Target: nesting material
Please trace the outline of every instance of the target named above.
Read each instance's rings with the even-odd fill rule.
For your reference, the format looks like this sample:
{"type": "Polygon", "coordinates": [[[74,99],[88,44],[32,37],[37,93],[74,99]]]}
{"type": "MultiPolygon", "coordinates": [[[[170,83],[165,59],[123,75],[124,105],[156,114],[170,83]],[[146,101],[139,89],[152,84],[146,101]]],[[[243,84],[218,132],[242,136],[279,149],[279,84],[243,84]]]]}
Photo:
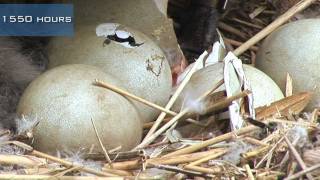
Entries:
{"type": "MultiPolygon", "coordinates": [[[[65,64],[72,64],[76,63],[93,65],[99,68],[105,72],[113,75],[121,80],[124,87],[131,93],[159,105],[163,106],[168,101],[170,94],[172,81],[170,68],[165,56],[159,47],[151,40],[146,36],[138,31],[117,24],[109,23],[97,27],[93,26],[81,26],[75,33],[75,37],[71,38],[55,38],[50,42],[49,49],[50,68],[65,64]],[[136,44],[141,44],[130,48],[123,45],[125,44],[109,39],[113,39],[109,37],[118,32],[126,32],[134,39],[136,44]],[[110,30],[116,30],[117,32],[110,32],[110,30]]],[[[151,121],[156,117],[159,111],[135,101],[135,104],[144,122],[151,121]]]]}
{"type": "MultiPolygon", "coordinates": [[[[316,148],[307,150],[303,152],[303,159],[308,167],[310,167],[320,163],[320,147],[318,147],[316,148]]],[[[314,174],[316,176],[320,176],[320,174],[319,169],[318,171],[314,171],[313,175],[314,174]]]]}
{"type": "Polygon", "coordinates": [[[285,89],[286,75],[288,72],[291,76],[293,81],[293,93],[304,91],[309,91],[314,92],[313,100],[307,108],[310,110],[315,107],[319,107],[320,89],[319,80],[320,76],[318,71],[320,66],[319,54],[320,41],[319,37],[320,31],[320,19],[306,19],[293,22],[283,26],[274,32],[268,37],[266,39],[259,50],[257,57],[257,67],[270,76],[279,86],[284,93],[285,89]]]}
{"type": "Polygon", "coordinates": [[[254,145],[247,143],[241,140],[237,140],[239,141],[231,142],[228,145],[230,146],[229,151],[226,155],[224,155],[221,159],[229,162],[236,165],[240,163],[241,158],[241,154],[247,152],[255,147],[254,145]]]}
{"type": "Polygon", "coordinates": [[[142,130],[142,125],[139,116],[131,102],[120,95],[102,88],[91,85],[96,78],[106,81],[121,87],[121,82],[109,75],[92,66],[79,65],[66,65],[52,69],[44,73],[30,84],[24,93],[18,105],[17,113],[20,115],[36,117],[40,120],[34,131],[34,147],[45,152],[53,153],[57,150],[65,150],[75,151],[83,148],[90,149],[94,144],[94,151],[101,151],[91,120],[95,123],[99,135],[104,145],[108,150],[120,146],[122,150],[128,150],[134,147],[140,141],[142,130]]]}
{"type": "MultiPolygon", "coordinates": [[[[103,164],[101,161],[94,161],[89,159],[89,160],[84,159],[84,155],[82,152],[78,151],[76,152],[59,152],[58,155],[65,160],[72,162],[76,165],[83,166],[97,170],[99,170],[102,168],[103,164]]],[[[77,175],[84,176],[93,176],[93,175],[88,173],[82,172],[81,172],[77,175]]]]}

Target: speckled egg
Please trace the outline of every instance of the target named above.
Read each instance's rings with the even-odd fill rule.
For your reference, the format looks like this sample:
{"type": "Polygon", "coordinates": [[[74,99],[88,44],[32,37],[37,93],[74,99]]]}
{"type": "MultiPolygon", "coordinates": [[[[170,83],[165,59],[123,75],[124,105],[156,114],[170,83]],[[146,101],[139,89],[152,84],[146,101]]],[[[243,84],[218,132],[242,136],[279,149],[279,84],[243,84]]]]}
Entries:
{"type": "Polygon", "coordinates": [[[66,65],[54,68],[44,73],[32,82],[25,91],[22,96],[17,109],[18,115],[29,117],[38,118],[40,122],[34,131],[34,147],[38,150],[45,152],[54,153],[58,150],[66,150],[77,151],[83,148],[89,149],[94,145],[94,151],[101,151],[101,149],[92,124],[91,119],[95,124],[99,135],[104,145],[108,149],[115,148],[121,146],[123,150],[129,150],[139,143],[142,135],[142,123],[136,110],[132,103],[125,98],[118,94],[106,89],[92,85],[95,79],[106,81],[114,85],[121,86],[121,82],[111,75],[105,73],[95,67],[87,65],[73,64],[75,65],[66,65]]]}

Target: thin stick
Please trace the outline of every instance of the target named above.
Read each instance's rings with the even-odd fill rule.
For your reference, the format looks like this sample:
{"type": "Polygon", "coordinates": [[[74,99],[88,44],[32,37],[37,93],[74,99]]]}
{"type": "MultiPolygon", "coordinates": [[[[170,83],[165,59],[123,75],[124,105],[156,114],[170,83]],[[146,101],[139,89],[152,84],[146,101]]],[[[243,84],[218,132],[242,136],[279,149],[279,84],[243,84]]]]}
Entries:
{"type": "Polygon", "coordinates": [[[283,180],[289,180],[298,179],[302,176],[306,174],[311,172],[320,168],[320,164],[315,164],[317,165],[312,166],[301,171],[295,174],[293,174],[293,175],[286,178],[283,180]]]}
{"type": "Polygon", "coordinates": [[[244,91],[239,93],[233,96],[229,97],[217,102],[214,104],[206,108],[205,112],[202,113],[205,114],[206,114],[214,112],[222,109],[227,107],[235,100],[245,97],[252,92],[248,91],[250,90],[246,90],[244,91]]]}
{"type": "MultiPolygon", "coordinates": [[[[231,39],[223,37],[225,38],[223,38],[224,40],[225,41],[231,44],[232,45],[236,46],[240,46],[244,43],[242,42],[231,39]]],[[[258,51],[258,47],[256,46],[252,46],[248,49],[250,49],[254,51],[258,51]]]]}
{"type": "Polygon", "coordinates": [[[236,35],[242,38],[242,39],[246,39],[247,37],[247,35],[246,34],[231,26],[225,23],[221,22],[219,22],[218,27],[226,31],[236,35]]]}
{"type": "MultiPolygon", "coordinates": [[[[146,167],[150,167],[149,164],[154,164],[171,165],[175,165],[188,163],[193,162],[211,155],[216,154],[220,154],[220,152],[226,152],[225,148],[218,148],[216,149],[212,149],[207,151],[199,152],[188,154],[172,157],[160,157],[148,159],[145,162],[146,167]]],[[[113,163],[114,169],[123,170],[132,170],[137,169],[142,166],[140,165],[144,162],[138,159],[126,161],[119,162],[115,162],[113,163]]],[[[105,164],[103,171],[105,168],[109,168],[108,164],[105,164]]]]}
{"type": "Polygon", "coordinates": [[[165,170],[174,172],[179,173],[185,174],[193,176],[197,176],[207,178],[213,178],[213,176],[205,174],[204,174],[201,172],[187,170],[174,166],[164,165],[152,164],[152,166],[156,168],[165,170]]]}
{"type": "MultiPolygon", "coordinates": [[[[298,163],[303,170],[307,169],[307,167],[299,154],[288,138],[285,136],[284,135],[284,139],[288,146],[292,154],[295,158],[298,163]]],[[[310,180],[314,179],[313,178],[311,174],[310,173],[306,173],[307,178],[310,180]]]]}
{"type": "Polygon", "coordinates": [[[250,159],[254,157],[256,157],[262,154],[263,153],[264,153],[269,150],[270,147],[268,146],[261,146],[263,147],[259,147],[256,149],[242,154],[242,157],[246,159],[250,159]]]}
{"type": "Polygon", "coordinates": [[[249,142],[247,143],[253,144],[259,146],[268,146],[268,144],[254,138],[250,137],[244,137],[243,140],[249,142]]]}
{"type": "Polygon", "coordinates": [[[224,81],[224,79],[221,79],[211,90],[207,91],[208,92],[204,94],[204,96],[208,96],[209,95],[215,91],[222,85],[223,85],[224,81]]]}
{"type": "Polygon", "coordinates": [[[25,167],[33,167],[42,166],[46,164],[46,163],[45,159],[42,159],[29,156],[25,155],[18,155],[4,154],[0,154],[0,166],[3,165],[17,165],[25,167]]]}
{"type": "MultiPolygon", "coordinates": [[[[152,127],[155,122],[156,121],[151,121],[153,122],[147,122],[143,124],[143,129],[148,129],[152,127]]],[[[168,118],[163,119],[162,123],[166,123],[170,121],[172,119],[170,117],[168,118]]]]}
{"type": "Polygon", "coordinates": [[[67,169],[52,176],[57,178],[60,177],[65,175],[65,174],[79,169],[81,167],[70,167],[72,168],[67,168],[67,169]]]}
{"type": "Polygon", "coordinates": [[[250,166],[247,164],[245,166],[246,172],[247,170],[248,179],[251,180],[255,180],[255,179],[251,170],[250,166]]]}
{"type": "Polygon", "coordinates": [[[187,165],[189,166],[185,166],[184,168],[190,170],[199,172],[209,174],[218,174],[223,172],[222,168],[218,167],[212,167],[208,168],[197,166],[187,165]]]}
{"type": "Polygon", "coordinates": [[[45,153],[40,152],[35,150],[30,146],[24,143],[17,141],[8,141],[4,143],[1,143],[0,145],[7,144],[13,144],[30,152],[32,155],[47,159],[51,161],[59,163],[66,167],[79,167],[79,170],[92,174],[99,176],[114,177],[118,176],[117,175],[110,173],[106,173],[89,168],[84,166],[78,165],[75,164],[69,161],[52,156],[45,153]]]}
{"type": "Polygon", "coordinates": [[[219,152],[208,156],[198,160],[190,163],[191,164],[186,165],[189,166],[189,165],[192,166],[196,166],[200,164],[216,158],[221,156],[228,152],[228,150],[224,150],[224,151],[219,152]]]}
{"type": "Polygon", "coordinates": [[[288,10],[288,11],[279,17],[269,25],[266,27],[261,31],[251,38],[246,42],[236,49],[234,52],[235,55],[238,56],[240,55],[247,50],[252,46],[261,40],[272,32],[280,26],[286,22],[291,18],[297,13],[303,10],[309,6],[314,2],[317,0],[301,0],[301,1],[288,10]]]}
{"type": "Polygon", "coordinates": [[[94,83],[92,84],[94,85],[105,88],[109,89],[117,93],[126,97],[128,97],[137,101],[141,103],[156,109],[168,114],[173,115],[173,116],[177,114],[177,113],[174,112],[160,106],[156,104],[146,100],[142,98],[128,92],[122,89],[102,81],[96,79],[94,83]]]}
{"type": "Polygon", "coordinates": [[[251,27],[256,28],[260,30],[260,29],[264,29],[263,28],[262,26],[251,23],[237,18],[232,18],[232,20],[233,20],[244,25],[251,27]]]}
{"type": "MultiPolygon", "coordinates": [[[[165,107],[166,110],[170,110],[170,109],[173,105],[181,93],[182,91],[190,80],[192,76],[196,71],[199,66],[203,64],[203,61],[204,59],[207,55],[208,54],[206,50],[203,54],[201,54],[192,67],[175,92],[172,96],[169,101],[165,107]]],[[[143,143],[155,132],[161,123],[164,119],[166,115],[165,111],[163,111],[158,117],[153,125],[150,129],[149,131],[142,142],[143,143]]]]}
{"type": "Polygon", "coordinates": [[[289,167],[287,167],[288,171],[287,169],[288,173],[287,172],[288,175],[289,176],[293,175],[296,170],[298,166],[298,163],[296,161],[292,161],[290,165],[289,163],[289,167]]]}
{"type": "Polygon", "coordinates": [[[111,168],[112,166],[112,162],[108,154],[108,153],[103,144],[100,137],[99,136],[98,131],[97,133],[97,129],[93,120],[91,118],[92,125],[94,129],[95,133],[96,136],[99,142],[101,149],[102,147],[103,153],[106,159],[110,166],[111,168]]]}
{"type": "MultiPolygon", "coordinates": [[[[51,179],[68,180],[91,180],[94,178],[91,176],[62,176],[58,177],[58,178],[53,176],[47,175],[25,175],[7,174],[0,174],[0,179],[5,180],[3,179],[13,180],[11,179],[18,180],[27,180],[25,179],[32,180],[47,179],[51,179]]],[[[95,180],[110,180],[110,178],[108,177],[94,177],[95,180]]],[[[117,178],[112,178],[112,180],[123,180],[123,178],[121,177],[117,178]]]]}
{"type": "Polygon", "coordinates": [[[77,165],[74,163],[58,158],[41,152],[34,150],[30,153],[33,155],[40,157],[45,158],[51,161],[59,163],[67,167],[79,167],[79,170],[92,174],[100,176],[104,176],[111,177],[117,176],[117,175],[100,171],[95,170],[84,166],[78,165],[77,165]]]}
{"type": "Polygon", "coordinates": [[[186,154],[194,152],[211,145],[228,140],[232,138],[235,134],[240,135],[241,135],[258,130],[260,128],[256,126],[251,125],[246,127],[245,127],[238,130],[221,135],[205,141],[195,144],[190,146],[165,155],[166,157],[179,155],[186,154]]]}
{"type": "Polygon", "coordinates": [[[279,119],[273,118],[268,118],[267,117],[266,122],[271,122],[282,123],[291,125],[295,125],[302,126],[310,128],[317,128],[317,124],[316,123],[304,122],[291,121],[279,119]]]}

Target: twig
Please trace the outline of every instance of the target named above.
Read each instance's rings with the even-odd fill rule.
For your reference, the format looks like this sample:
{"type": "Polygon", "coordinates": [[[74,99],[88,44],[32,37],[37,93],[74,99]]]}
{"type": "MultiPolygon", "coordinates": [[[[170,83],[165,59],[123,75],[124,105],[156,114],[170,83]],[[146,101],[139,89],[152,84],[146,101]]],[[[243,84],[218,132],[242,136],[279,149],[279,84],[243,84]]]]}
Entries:
{"type": "MultiPolygon", "coordinates": [[[[224,37],[224,39],[223,37],[224,41],[230,43],[232,45],[236,46],[240,46],[244,43],[242,42],[227,38],[224,37]]],[[[254,51],[258,51],[258,47],[256,46],[252,46],[248,49],[250,49],[254,51]]]]}
{"type": "Polygon", "coordinates": [[[210,113],[220,110],[227,107],[235,100],[245,97],[252,92],[248,91],[250,90],[246,90],[244,91],[239,93],[235,95],[224,99],[217,102],[210,106],[206,108],[205,112],[203,112],[204,115],[210,113]]]}
{"type": "Polygon", "coordinates": [[[84,166],[83,165],[79,165],[75,164],[72,162],[61,159],[44,153],[34,150],[30,153],[33,155],[40,157],[45,158],[51,161],[59,163],[67,167],[79,167],[79,170],[92,174],[96,175],[101,176],[113,177],[118,176],[118,175],[95,170],[84,166]]]}
{"type": "Polygon", "coordinates": [[[261,13],[268,7],[265,6],[261,6],[257,8],[251,13],[249,15],[250,18],[253,19],[261,13]]]}
{"type": "MultiPolygon", "coordinates": [[[[169,101],[165,107],[166,110],[170,110],[170,109],[173,105],[187,84],[190,80],[192,76],[196,71],[199,66],[203,64],[204,57],[205,58],[208,54],[206,51],[202,54],[201,54],[192,67],[175,92],[172,96],[169,101]]],[[[157,129],[161,123],[164,119],[166,115],[166,113],[162,112],[158,117],[153,125],[143,140],[142,143],[148,139],[157,129]]]]}
{"type": "Polygon", "coordinates": [[[126,97],[128,97],[146,105],[161,111],[173,116],[177,114],[177,113],[174,112],[160,106],[156,104],[146,100],[142,98],[128,92],[122,89],[102,81],[96,79],[93,85],[109,89],[117,93],[126,97]]]}
{"type": "Polygon", "coordinates": [[[101,149],[102,147],[103,153],[107,161],[112,168],[112,162],[108,154],[108,153],[103,144],[100,137],[99,136],[98,131],[97,133],[97,129],[93,120],[94,119],[91,119],[92,125],[94,129],[95,133],[96,136],[99,142],[101,149]]]}
{"type": "MultiPolygon", "coordinates": [[[[144,152],[141,150],[137,151],[121,152],[112,152],[108,151],[108,156],[109,154],[110,159],[112,159],[112,161],[118,161],[137,158],[144,156],[144,152]]],[[[93,153],[89,154],[85,154],[84,157],[86,159],[98,160],[105,159],[104,155],[99,153],[93,153]]]]}
{"type": "Polygon", "coordinates": [[[41,166],[46,164],[46,161],[43,159],[38,158],[30,156],[24,155],[18,155],[4,154],[0,154],[0,165],[17,165],[25,167],[36,167],[41,166]]]}
{"type": "MultiPolygon", "coordinates": [[[[151,121],[153,122],[147,122],[143,124],[143,129],[148,129],[152,127],[155,122],[156,121],[151,121]]],[[[160,123],[165,123],[169,122],[172,118],[167,118],[163,119],[164,120],[160,123]]]]}
{"type": "Polygon", "coordinates": [[[248,160],[252,158],[256,157],[266,152],[270,149],[270,146],[261,146],[263,147],[258,147],[258,148],[248,152],[242,154],[241,156],[246,159],[248,160]]]}
{"type": "MultiPolygon", "coordinates": [[[[299,154],[288,138],[285,136],[284,135],[284,140],[285,140],[292,154],[295,158],[298,163],[303,170],[307,169],[307,167],[299,154]]],[[[307,178],[310,180],[314,179],[313,178],[311,174],[310,173],[306,173],[307,178]]]]}
{"type": "MultiPolygon", "coordinates": [[[[24,175],[6,174],[0,174],[0,179],[5,180],[5,179],[12,180],[27,180],[25,179],[32,180],[47,179],[51,179],[68,180],[91,180],[94,178],[91,176],[64,176],[56,177],[48,175],[24,175]]],[[[110,178],[108,177],[94,177],[95,180],[110,180],[110,178]]],[[[123,179],[122,177],[121,179],[123,179]]]]}
{"type": "Polygon", "coordinates": [[[289,169],[287,171],[288,173],[287,172],[288,176],[290,176],[294,174],[297,169],[298,165],[299,164],[295,161],[291,161],[291,162],[287,168],[289,169]]]}
{"type": "Polygon", "coordinates": [[[234,51],[234,54],[237,56],[241,55],[241,54],[247,50],[252,46],[261,40],[272,32],[280,26],[286,22],[291,18],[297,13],[303,10],[309,6],[314,2],[317,0],[301,0],[301,1],[288,10],[288,11],[279,17],[269,25],[262,30],[239,47],[234,51]]]}
{"type": "Polygon", "coordinates": [[[268,118],[264,121],[269,122],[273,122],[286,124],[291,125],[296,125],[305,127],[310,128],[317,128],[317,124],[315,123],[305,122],[301,122],[291,121],[279,119],[273,118],[268,118]]]}
{"type": "Polygon", "coordinates": [[[242,38],[242,39],[246,39],[247,37],[247,35],[246,34],[231,26],[225,23],[221,22],[219,22],[218,27],[226,31],[236,35],[242,38]]]}
{"type": "Polygon", "coordinates": [[[152,164],[152,166],[156,168],[165,170],[179,173],[186,174],[191,176],[195,176],[207,178],[213,178],[214,176],[201,173],[201,172],[187,170],[177,167],[173,166],[165,165],[152,164]]]}
{"type": "Polygon", "coordinates": [[[223,173],[223,172],[222,168],[218,167],[211,168],[213,167],[208,168],[197,166],[190,165],[186,166],[183,168],[188,169],[194,171],[200,172],[202,173],[215,174],[219,174],[223,173]]]}
{"type": "Polygon", "coordinates": [[[216,158],[221,156],[228,152],[228,150],[224,150],[224,151],[219,152],[205,157],[193,162],[192,162],[186,166],[190,165],[191,166],[195,166],[200,165],[200,164],[216,158]]]}
{"type": "Polygon", "coordinates": [[[233,18],[231,19],[237,22],[245,25],[251,27],[259,29],[263,29],[263,27],[249,22],[247,22],[243,20],[237,18],[233,18]]]}
{"type": "Polygon", "coordinates": [[[259,146],[268,146],[268,144],[254,138],[250,137],[244,137],[243,140],[249,142],[247,143],[253,144],[259,146]]]}
{"type": "Polygon", "coordinates": [[[320,168],[320,164],[315,164],[317,165],[312,166],[301,171],[295,174],[293,174],[293,175],[286,178],[283,180],[290,180],[297,179],[304,175],[320,168]]]}
{"type": "Polygon", "coordinates": [[[247,170],[248,179],[251,180],[255,180],[255,179],[251,170],[250,166],[247,164],[245,166],[246,172],[247,170]]]}
{"type": "MultiPolygon", "coordinates": [[[[150,167],[149,164],[156,164],[171,165],[175,165],[180,164],[193,162],[215,154],[222,154],[220,153],[227,151],[223,148],[216,148],[218,149],[214,149],[206,151],[188,154],[176,156],[174,157],[161,157],[153,158],[145,160],[146,167],[150,167]]],[[[115,169],[124,170],[128,170],[137,169],[141,167],[142,161],[140,160],[131,160],[129,161],[117,162],[113,163],[114,170],[115,169]]],[[[105,164],[104,168],[109,168],[109,164],[105,164]]]]}
{"type": "Polygon", "coordinates": [[[33,149],[32,147],[24,143],[15,141],[9,141],[1,144],[13,144],[18,146],[28,151],[30,151],[30,155],[31,153],[32,155],[47,159],[51,161],[59,163],[67,167],[79,167],[79,170],[92,174],[99,176],[114,177],[118,176],[116,174],[101,172],[103,171],[98,171],[87,167],[75,164],[72,162],[62,159],[55,157],[45,153],[43,153],[33,149]]]}
{"type": "Polygon", "coordinates": [[[250,126],[245,127],[235,131],[227,133],[224,134],[213,138],[196,144],[190,146],[165,155],[165,156],[169,157],[170,156],[174,156],[178,155],[191,153],[199,150],[208,146],[221,142],[228,140],[234,137],[235,134],[240,135],[255,131],[261,128],[258,128],[260,127],[250,125],[250,126]]]}
{"type": "Polygon", "coordinates": [[[54,177],[60,177],[65,175],[65,174],[79,169],[81,167],[70,167],[72,168],[68,168],[63,171],[58,173],[53,176],[54,177]]]}
{"type": "MultiPolygon", "coordinates": [[[[193,119],[187,118],[189,119],[185,119],[186,122],[193,124],[200,127],[207,127],[207,124],[201,122],[193,119]]],[[[143,124],[143,129],[148,129],[152,127],[155,122],[156,121],[151,121],[153,122],[147,122],[143,124]]],[[[160,124],[163,124],[168,122],[173,118],[171,117],[163,119],[162,123],[160,124]]]]}

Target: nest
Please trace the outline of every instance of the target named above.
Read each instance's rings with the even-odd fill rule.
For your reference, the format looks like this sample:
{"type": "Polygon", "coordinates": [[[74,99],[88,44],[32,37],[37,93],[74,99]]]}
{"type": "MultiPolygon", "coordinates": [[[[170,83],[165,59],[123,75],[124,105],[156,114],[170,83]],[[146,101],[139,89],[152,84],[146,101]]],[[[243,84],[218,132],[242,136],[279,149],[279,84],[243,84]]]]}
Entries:
{"type": "MultiPolygon", "coordinates": [[[[205,113],[200,116],[189,109],[184,109],[178,113],[170,111],[170,108],[159,107],[140,98],[118,89],[100,81],[94,81],[94,85],[110,89],[125,96],[137,100],[162,111],[158,121],[144,124],[146,135],[141,144],[131,152],[120,152],[118,148],[107,151],[101,144],[104,154],[97,154],[86,152],[59,152],[54,156],[38,151],[25,143],[24,138],[30,138],[30,130],[36,125],[37,120],[26,120],[25,124],[19,125],[22,129],[18,136],[13,136],[9,130],[0,130],[0,179],[23,178],[50,178],[71,179],[84,178],[93,176],[106,177],[120,177],[146,179],[273,179],[283,178],[292,179],[303,177],[311,179],[315,176],[319,176],[320,162],[320,143],[318,134],[319,126],[318,121],[319,109],[314,109],[313,113],[304,113],[303,110],[312,98],[310,92],[303,92],[286,97],[267,106],[261,107],[255,109],[256,114],[254,119],[247,115],[247,110],[241,111],[241,115],[245,121],[244,126],[239,129],[230,129],[229,120],[218,120],[217,115],[228,108],[233,101],[246,98],[251,92],[245,90],[238,94],[230,97],[225,97],[224,93],[214,91],[224,82],[217,83],[211,91],[199,98],[200,101],[209,97],[211,104],[205,113]],[[178,120],[182,123],[175,131],[178,120]],[[167,113],[171,117],[165,118],[167,113]]],[[[280,25],[291,19],[299,12],[312,4],[313,0],[303,0],[299,3],[294,5],[291,1],[282,2],[279,10],[269,3],[262,1],[250,1],[244,5],[233,6],[241,8],[230,8],[222,17],[219,27],[223,36],[226,46],[245,62],[254,65],[256,52],[260,44],[254,45],[280,25]],[[286,13],[278,18],[280,12],[286,13]]],[[[208,55],[204,53],[199,58],[194,67],[205,59],[208,55]]],[[[190,77],[184,79],[180,86],[187,84],[190,77]]],[[[192,68],[187,76],[191,76],[197,68],[192,68]]],[[[179,87],[173,97],[180,94],[179,87]]]]}

